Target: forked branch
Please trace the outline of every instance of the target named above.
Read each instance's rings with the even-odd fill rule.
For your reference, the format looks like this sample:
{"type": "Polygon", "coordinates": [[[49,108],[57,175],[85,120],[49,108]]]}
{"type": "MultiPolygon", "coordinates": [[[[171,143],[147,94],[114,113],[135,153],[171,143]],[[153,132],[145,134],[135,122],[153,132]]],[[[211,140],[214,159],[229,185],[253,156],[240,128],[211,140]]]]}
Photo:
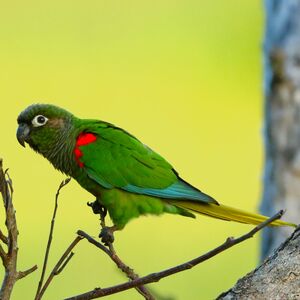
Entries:
{"type": "MultiPolygon", "coordinates": [[[[68,178],[61,183],[58,189],[55,197],[55,201],[53,214],[51,222],[48,240],[46,248],[42,271],[37,290],[35,300],[41,300],[46,291],[51,283],[55,276],[60,274],[71,259],[74,254],[72,251],[79,242],[84,238],[89,237],[87,234],[79,230],[76,238],[72,242],[65,251],[50,273],[47,279],[44,281],[45,276],[53,237],[56,218],[57,211],[58,207],[58,200],[60,192],[63,187],[69,183],[70,179],[68,178]],[[81,236],[80,232],[83,234],[81,236]]],[[[94,240],[90,237],[90,239],[92,239],[97,247],[102,249],[115,263],[119,269],[126,274],[129,279],[134,280],[139,278],[137,274],[118,257],[111,242],[106,245],[100,243],[94,240]]],[[[144,296],[145,299],[150,300],[154,300],[154,298],[146,288],[142,286],[137,286],[136,288],[139,293],[144,296]]],[[[105,226],[105,212],[100,209],[100,224],[103,229],[105,226]]]]}
{"type": "Polygon", "coordinates": [[[11,294],[15,284],[18,280],[23,278],[36,270],[38,266],[34,266],[26,271],[17,271],[18,245],[18,231],[16,218],[15,211],[12,200],[13,194],[13,189],[12,182],[8,174],[7,170],[3,172],[3,166],[2,159],[0,159],[0,191],[2,195],[3,202],[5,211],[5,218],[6,216],[5,224],[7,231],[7,237],[0,229],[0,255],[3,265],[5,269],[5,274],[4,278],[0,292],[0,300],[6,300],[10,299],[11,294]],[[5,247],[7,250],[6,252],[5,247]]]}
{"type": "Polygon", "coordinates": [[[56,193],[55,198],[55,202],[54,207],[49,233],[48,240],[45,253],[42,270],[35,297],[35,300],[40,300],[43,296],[46,290],[54,277],[60,273],[70,260],[73,257],[74,253],[70,253],[77,244],[81,239],[80,237],[75,238],[75,239],[70,245],[60,259],[52,271],[44,284],[44,279],[47,268],[48,262],[53,236],[56,217],[58,206],[58,202],[60,191],[64,187],[70,182],[71,178],[66,178],[68,179],[63,180],[60,185],[56,193]]]}

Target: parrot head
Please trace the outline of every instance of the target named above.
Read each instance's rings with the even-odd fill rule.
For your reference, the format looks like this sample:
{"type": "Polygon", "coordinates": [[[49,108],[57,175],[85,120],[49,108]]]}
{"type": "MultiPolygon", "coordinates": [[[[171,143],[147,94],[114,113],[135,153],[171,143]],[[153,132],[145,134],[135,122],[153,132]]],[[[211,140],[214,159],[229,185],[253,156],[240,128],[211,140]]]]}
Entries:
{"type": "Polygon", "coordinates": [[[73,115],[65,110],[53,105],[43,104],[35,104],[30,106],[20,113],[17,120],[18,124],[17,135],[17,139],[24,148],[26,143],[36,151],[46,156],[48,152],[52,151],[56,144],[62,141],[70,127],[72,123],[73,115]]]}

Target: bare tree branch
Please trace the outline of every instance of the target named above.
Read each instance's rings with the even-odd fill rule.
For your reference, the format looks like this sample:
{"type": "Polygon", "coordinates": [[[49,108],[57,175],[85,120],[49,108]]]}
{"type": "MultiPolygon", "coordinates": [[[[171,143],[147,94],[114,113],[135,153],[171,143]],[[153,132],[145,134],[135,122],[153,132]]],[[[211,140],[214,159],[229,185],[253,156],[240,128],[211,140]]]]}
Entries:
{"type": "Polygon", "coordinates": [[[0,191],[2,195],[5,211],[6,219],[5,223],[7,230],[8,234],[7,238],[1,230],[0,236],[0,240],[7,245],[7,253],[0,244],[0,255],[3,265],[5,269],[5,274],[4,278],[0,292],[0,300],[6,300],[10,299],[11,294],[16,281],[30,274],[36,270],[37,266],[31,268],[24,272],[18,272],[17,269],[18,247],[18,231],[16,219],[15,210],[12,201],[13,191],[12,182],[6,170],[4,173],[2,159],[0,159],[0,191]]]}
{"type": "Polygon", "coordinates": [[[8,239],[0,229],[0,240],[7,245],[8,243],[8,239]]]}
{"type": "MultiPolygon", "coordinates": [[[[136,279],[129,282],[102,289],[100,288],[96,288],[93,290],[76,296],[70,297],[64,300],[85,300],[98,298],[117,293],[142,285],[147,284],[154,282],[158,282],[162,278],[190,269],[199,264],[230,248],[252,237],[259,231],[274,221],[281,218],[284,212],[281,210],[276,214],[272,217],[263,222],[255,227],[249,232],[237,238],[228,238],[224,243],[212,250],[203,255],[184,263],[171,268],[136,279]]],[[[88,241],[92,241],[90,237],[88,237],[88,241]]],[[[92,242],[95,246],[97,242],[92,242]]],[[[81,234],[84,232],[80,231],[79,233],[81,234]]]]}
{"type": "MultiPolygon", "coordinates": [[[[42,272],[38,287],[35,298],[35,300],[40,300],[49,286],[55,276],[60,274],[75,254],[72,251],[77,244],[84,237],[79,234],[66,250],[50,274],[46,281],[44,285],[43,285],[45,273],[47,268],[48,259],[52,242],[55,222],[58,206],[58,199],[60,191],[65,185],[69,183],[70,179],[68,178],[61,183],[56,193],[54,209],[52,218],[51,223],[49,235],[46,249],[42,272]]],[[[138,275],[134,273],[132,269],[123,263],[116,253],[112,244],[108,242],[108,248],[101,244],[96,241],[93,241],[96,243],[97,247],[102,249],[117,265],[131,280],[138,279],[138,275]]],[[[147,289],[141,286],[135,288],[143,295],[145,299],[149,300],[153,300],[154,298],[147,289]]],[[[105,214],[100,212],[101,220],[101,225],[103,229],[105,226],[105,214]]]]}
{"type": "Polygon", "coordinates": [[[18,274],[18,278],[17,278],[18,280],[23,278],[30,274],[31,273],[38,269],[38,268],[36,265],[32,267],[31,268],[24,271],[19,271],[18,274]]]}
{"type": "Polygon", "coordinates": [[[2,260],[3,266],[6,267],[7,267],[7,255],[5,251],[1,245],[0,243],[0,256],[2,260]]]}
{"type": "MultiPolygon", "coordinates": [[[[103,244],[97,241],[85,232],[81,230],[78,230],[77,233],[80,236],[84,238],[89,242],[106,253],[115,263],[120,270],[125,273],[130,280],[135,280],[139,278],[139,276],[127,265],[121,260],[114,250],[112,251],[110,250],[115,248],[111,247],[113,246],[110,246],[111,249],[107,249],[103,244]]],[[[146,299],[154,299],[154,298],[147,289],[141,286],[139,286],[138,292],[142,294],[145,298],[146,299]]]]}
{"type": "Polygon", "coordinates": [[[55,276],[60,274],[65,268],[66,266],[75,254],[74,252],[71,252],[65,260],[63,264],[60,267],[54,274],[55,276]]]}
{"type": "MultiPolygon", "coordinates": [[[[63,181],[58,189],[55,199],[55,205],[52,219],[51,223],[49,236],[46,251],[44,262],[43,270],[36,295],[34,300],[40,300],[43,296],[46,290],[55,276],[61,273],[70,260],[74,254],[72,250],[81,239],[85,238],[91,243],[106,253],[115,263],[120,270],[125,273],[130,280],[134,280],[139,279],[139,276],[128,266],[120,259],[115,250],[111,242],[107,242],[105,245],[95,240],[86,233],[80,230],[77,232],[78,236],[70,245],[64,253],[61,258],[52,271],[49,276],[44,285],[43,284],[44,277],[46,270],[48,258],[50,250],[54,227],[57,209],[58,207],[58,198],[61,188],[65,186],[69,182],[68,178],[67,180],[63,181]]],[[[92,204],[87,204],[92,207],[94,212],[95,213],[100,215],[100,224],[102,228],[106,228],[105,219],[106,211],[97,201],[92,204]]],[[[148,290],[144,286],[140,285],[135,287],[135,288],[145,299],[150,300],[154,300],[154,298],[148,290]]]]}
{"type": "Polygon", "coordinates": [[[72,255],[70,254],[77,244],[83,239],[81,236],[77,236],[65,251],[51,272],[45,283],[41,288],[40,292],[39,293],[36,297],[37,300],[40,300],[44,294],[46,290],[49,286],[54,277],[55,276],[59,274],[65,267],[70,260],[70,259],[74,254],[72,255]]]}
{"type": "Polygon", "coordinates": [[[80,236],[84,238],[89,242],[94,245],[98,248],[105,252],[109,257],[111,254],[109,250],[101,243],[92,238],[92,237],[83,231],[82,230],[78,230],[77,233],[80,236]]]}
{"type": "MultiPolygon", "coordinates": [[[[121,271],[126,274],[126,275],[130,280],[134,280],[139,279],[139,275],[134,272],[134,270],[124,263],[116,253],[113,244],[109,242],[108,244],[107,242],[108,249],[104,246],[102,246],[109,251],[104,251],[105,250],[101,247],[98,247],[102,250],[107,254],[109,255],[109,256],[114,262],[121,271]]],[[[154,300],[154,298],[150,292],[145,286],[141,285],[140,286],[136,286],[135,289],[147,300],[154,300]]],[[[106,227],[105,220],[106,213],[100,213],[100,224],[103,230],[106,227]]],[[[102,245],[99,243],[97,244],[93,243],[96,247],[98,244],[102,245]]],[[[93,240],[90,236],[89,241],[93,240]]]]}
{"type": "MultiPolygon", "coordinates": [[[[56,193],[54,209],[50,227],[49,235],[47,244],[45,254],[42,271],[38,286],[35,297],[35,300],[41,299],[42,296],[44,292],[42,294],[40,293],[43,286],[44,280],[45,275],[47,267],[49,255],[53,237],[54,228],[56,217],[58,206],[58,200],[61,189],[65,186],[70,182],[71,178],[66,178],[68,179],[63,180],[60,185],[56,193]]],[[[48,286],[47,284],[46,289],[48,286]]]]}

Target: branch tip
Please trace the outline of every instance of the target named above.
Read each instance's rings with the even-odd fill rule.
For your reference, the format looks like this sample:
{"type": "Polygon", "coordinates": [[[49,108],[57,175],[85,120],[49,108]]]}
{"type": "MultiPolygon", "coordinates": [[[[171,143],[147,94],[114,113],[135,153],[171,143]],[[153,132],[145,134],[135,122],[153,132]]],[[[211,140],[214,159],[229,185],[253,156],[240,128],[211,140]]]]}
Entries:
{"type": "Polygon", "coordinates": [[[18,275],[17,279],[19,280],[23,278],[32,273],[38,269],[37,265],[34,265],[34,266],[29,269],[28,269],[24,271],[20,271],[19,270],[18,275]]]}

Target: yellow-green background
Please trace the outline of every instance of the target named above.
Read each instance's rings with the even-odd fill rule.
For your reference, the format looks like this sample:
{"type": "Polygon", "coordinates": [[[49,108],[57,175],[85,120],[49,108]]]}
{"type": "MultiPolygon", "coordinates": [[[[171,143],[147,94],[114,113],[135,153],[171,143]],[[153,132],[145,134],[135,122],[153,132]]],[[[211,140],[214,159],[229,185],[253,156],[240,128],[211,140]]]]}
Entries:
{"type": "MultiPolygon", "coordinates": [[[[262,102],[261,91],[261,45],[263,21],[261,0],[215,0],[188,0],[118,1],[98,0],[8,1],[0,0],[0,154],[14,181],[16,207],[20,233],[19,240],[20,251],[19,268],[23,269],[42,262],[56,188],[64,176],[53,169],[47,161],[30,150],[21,148],[15,138],[17,114],[31,103],[45,102],[59,105],[82,117],[93,117],[106,120],[125,128],[168,159],[186,180],[212,195],[221,202],[252,211],[256,210],[260,192],[262,156],[261,127],[262,102]]],[[[203,217],[192,219],[166,215],[162,217],[143,217],[130,223],[123,232],[116,234],[116,248],[121,257],[142,275],[169,267],[199,255],[224,241],[228,236],[237,235],[249,230],[249,226],[213,220],[203,217]]],[[[165,279],[153,286],[159,294],[174,296],[178,299],[211,299],[234,284],[237,279],[253,268],[257,264],[259,239],[256,237],[210,260],[191,270],[165,279]]],[[[55,278],[44,299],[61,299],[99,286],[104,287],[120,283],[126,280],[103,253],[83,241],[76,250],[75,256],[62,275],[55,278]]],[[[51,266],[73,238],[77,229],[85,230],[95,237],[98,233],[98,220],[86,206],[86,202],[94,199],[73,181],[62,192],[50,262],[51,266]]],[[[36,289],[39,271],[17,284],[12,299],[31,299],[36,289]]],[[[113,299],[141,299],[134,290],[110,298],[113,299]]]]}

